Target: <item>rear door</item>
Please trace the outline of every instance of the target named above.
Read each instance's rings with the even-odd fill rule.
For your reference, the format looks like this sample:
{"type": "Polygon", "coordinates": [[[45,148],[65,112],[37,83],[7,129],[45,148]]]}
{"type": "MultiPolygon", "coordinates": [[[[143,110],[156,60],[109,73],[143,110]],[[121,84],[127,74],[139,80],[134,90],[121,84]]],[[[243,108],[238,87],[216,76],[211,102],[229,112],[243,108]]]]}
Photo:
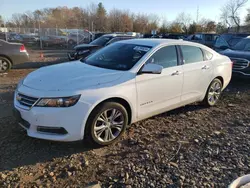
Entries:
{"type": "Polygon", "coordinates": [[[212,74],[212,65],[211,61],[212,57],[206,57],[204,54],[203,50],[198,47],[186,45],[181,45],[180,49],[182,53],[183,61],[183,72],[184,76],[181,101],[185,103],[185,101],[188,102],[193,102],[201,99],[202,96],[204,96],[204,92],[206,92],[208,86],[211,80],[212,74]]]}

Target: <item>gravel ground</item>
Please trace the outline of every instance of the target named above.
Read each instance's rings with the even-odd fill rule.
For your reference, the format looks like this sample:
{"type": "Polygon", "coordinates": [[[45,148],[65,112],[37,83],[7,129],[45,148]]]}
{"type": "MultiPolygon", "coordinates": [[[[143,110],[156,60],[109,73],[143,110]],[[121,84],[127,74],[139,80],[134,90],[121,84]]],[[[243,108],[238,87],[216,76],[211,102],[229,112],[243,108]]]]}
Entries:
{"type": "Polygon", "coordinates": [[[250,173],[250,85],[249,80],[233,80],[230,85],[224,92],[220,102],[215,108],[205,108],[197,104],[189,105],[134,124],[130,127],[119,142],[111,146],[100,148],[95,148],[86,142],[60,143],[35,139],[27,137],[25,131],[19,127],[12,116],[13,94],[17,81],[35,69],[19,69],[11,70],[7,75],[0,75],[0,177],[0,187],[82,187],[96,182],[103,187],[204,187],[226,187],[237,177],[250,173]]]}

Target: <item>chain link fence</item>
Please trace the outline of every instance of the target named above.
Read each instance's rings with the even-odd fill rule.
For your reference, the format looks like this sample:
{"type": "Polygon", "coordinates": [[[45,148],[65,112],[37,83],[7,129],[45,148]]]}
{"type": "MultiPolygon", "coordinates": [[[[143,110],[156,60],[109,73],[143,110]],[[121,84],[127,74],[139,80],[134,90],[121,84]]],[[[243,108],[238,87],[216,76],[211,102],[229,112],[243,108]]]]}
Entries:
{"type": "Polygon", "coordinates": [[[35,28],[0,28],[0,38],[9,42],[17,42],[22,43],[33,48],[47,49],[54,48],[62,48],[71,49],[75,46],[79,44],[81,44],[88,43],[92,41],[94,37],[93,33],[87,30],[83,29],[78,29],[56,28],[39,28],[41,29],[35,28]]]}

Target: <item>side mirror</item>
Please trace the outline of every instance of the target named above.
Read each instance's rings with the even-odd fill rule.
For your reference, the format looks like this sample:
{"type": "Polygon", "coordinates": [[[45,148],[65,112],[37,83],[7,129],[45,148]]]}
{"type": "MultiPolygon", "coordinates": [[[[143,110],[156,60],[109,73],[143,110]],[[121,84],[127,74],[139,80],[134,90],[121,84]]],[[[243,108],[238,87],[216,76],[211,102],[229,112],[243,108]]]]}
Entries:
{"type": "Polygon", "coordinates": [[[139,73],[140,74],[161,74],[163,67],[161,65],[149,63],[150,64],[145,64],[139,73]]]}

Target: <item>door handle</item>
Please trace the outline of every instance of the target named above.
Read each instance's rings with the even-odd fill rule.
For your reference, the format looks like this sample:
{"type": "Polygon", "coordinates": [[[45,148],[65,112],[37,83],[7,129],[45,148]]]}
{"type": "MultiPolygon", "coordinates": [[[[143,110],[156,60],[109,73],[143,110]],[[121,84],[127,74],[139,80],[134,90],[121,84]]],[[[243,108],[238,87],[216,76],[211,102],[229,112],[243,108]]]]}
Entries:
{"type": "Polygon", "coordinates": [[[181,74],[181,72],[179,71],[175,71],[175,72],[171,74],[173,76],[181,74]]]}
{"type": "Polygon", "coordinates": [[[204,70],[211,68],[210,67],[206,65],[201,68],[204,70]]]}

